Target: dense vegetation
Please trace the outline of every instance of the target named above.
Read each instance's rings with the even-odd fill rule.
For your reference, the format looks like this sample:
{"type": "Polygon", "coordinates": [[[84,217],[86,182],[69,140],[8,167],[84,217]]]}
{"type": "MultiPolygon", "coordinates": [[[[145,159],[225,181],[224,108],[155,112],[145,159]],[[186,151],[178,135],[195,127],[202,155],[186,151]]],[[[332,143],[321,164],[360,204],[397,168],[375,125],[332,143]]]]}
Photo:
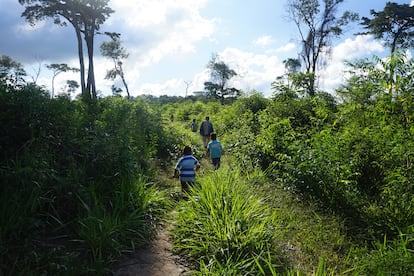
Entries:
{"type": "Polygon", "coordinates": [[[133,250],[147,241],[155,224],[156,215],[165,208],[162,196],[151,182],[151,162],[162,157],[159,153],[168,152],[168,147],[175,142],[163,129],[158,115],[143,101],[130,102],[122,98],[106,98],[89,105],[63,97],[52,99],[40,88],[29,85],[21,87],[10,87],[3,85],[0,92],[1,104],[0,112],[1,122],[1,222],[1,271],[7,275],[42,273],[54,274],[58,272],[75,274],[84,271],[95,271],[101,274],[105,264],[126,252],[133,250]]]}
{"type": "Polygon", "coordinates": [[[337,91],[338,98],[322,92],[307,96],[283,84],[275,85],[275,93],[271,99],[254,92],[227,105],[190,99],[138,97],[130,100],[119,97],[109,97],[87,102],[61,97],[51,99],[43,89],[30,84],[16,86],[3,81],[0,87],[1,149],[0,171],[1,183],[0,269],[3,275],[30,274],[104,274],[121,255],[134,250],[149,241],[158,221],[171,207],[178,211],[169,217],[174,226],[175,250],[194,265],[194,275],[281,275],[295,274],[408,275],[414,271],[414,252],[413,123],[414,108],[413,61],[404,55],[397,54],[387,60],[363,61],[353,64],[350,80],[337,91]],[[184,143],[193,145],[196,156],[202,160],[204,169],[199,173],[199,182],[189,200],[173,201],[172,193],[179,185],[168,186],[160,180],[160,174],[171,174],[172,165],[184,143]],[[195,117],[199,123],[206,115],[210,117],[226,152],[222,168],[217,173],[211,170],[197,134],[190,131],[190,122],[195,117]],[[174,122],[169,121],[170,114],[174,115],[174,122]]]}
{"type": "MultiPolygon", "coordinates": [[[[271,181],[261,186],[271,197],[270,201],[277,203],[271,206],[281,217],[278,239],[285,240],[285,244],[293,243],[299,247],[298,251],[312,256],[313,267],[321,266],[324,270],[335,274],[346,271],[352,274],[395,274],[404,275],[413,270],[414,223],[413,204],[413,146],[412,137],[414,129],[412,118],[414,110],[413,85],[413,60],[401,54],[397,54],[385,60],[373,59],[377,62],[360,61],[352,65],[350,81],[337,91],[340,98],[336,99],[322,91],[313,96],[305,96],[282,84],[277,89],[272,99],[267,99],[256,93],[241,99],[230,106],[220,108],[209,103],[211,116],[221,140],[237,163],[230,168],[239,170],[245,176],[235,181],[242,182],[258,169],[264,172],[271,181]],[[290,195],[306,202],[319,218],[311,223],[321,224],[319,230],[311,229],[307,225],[312,216],[302,209],[304,222],[297,222],[289,212],[290,204],[284,209],[278,198],[288,190],[290,195]],[[293,232],[282,235],[286,228],[293,232]],[[320,217],[331,217],[328,221],[320,217]],[[335,222],[328,223],[333,217],[335,222]],[[334,225],[335,230],[329,228],[334,225]]],[[[202,259],[201,267],[227,267],[229,258],[219,261],[216,252],[208,259],[212,264],[198,256],[196,260],[202,259]]],[[[187,221],[182,225],[193,225],[198,223],[205,212],[202,207],[196,207],[198,214],[194,215],[192,208],[189,213],[196,219],[187,221]]],[[[236,195],[226,195],[227,201],[237,199],[236,195]]],[[[197,254],[190,248],[184,248],[187,254],[197,254]]],[[[209,185],[202,180],[201,190],[209,185]]],[[[256,185],[251,185],[252,189],[258,191],[256,185]]],[[[222,269],[216,275],[224,275],[222,269]]],[[[192,105],[188,105],[185,110],[190,110],[192,105]]],[[[178,108],[177,115],[184,111],[178,108]]],[[[242,257],[247,262],[253,259],[242,257]]],[[[242,264],[236,262],[235,269],[242,264]]],[[[290,209],[291,214],[298,211],[290,209]]],[[[212,206],[221,206],[217,202],[212,206]]],[[[196,194],[203,194],[203,189],[196,194]]]]}

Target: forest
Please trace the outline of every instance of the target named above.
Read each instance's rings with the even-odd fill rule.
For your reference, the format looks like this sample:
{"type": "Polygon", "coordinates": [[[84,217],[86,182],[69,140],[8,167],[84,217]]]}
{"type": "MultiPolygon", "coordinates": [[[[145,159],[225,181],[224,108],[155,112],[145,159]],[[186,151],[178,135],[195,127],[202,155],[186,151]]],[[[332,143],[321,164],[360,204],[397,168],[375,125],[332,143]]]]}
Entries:
{"type": "MultiPolygon", "coordinates": [[[[171,225],[174,252],[191,267],[191,275],[412,275],[414,268],[414,123],[414,62],[408,51],[410,32],[403,30],[406,36],[390,39],[391,54],[384,58],[374,57],[349,63],[349,79],[332,94],[319,90],[315,78],[317,71],[310,66],[303,72],[296,71],[297,60],[291,59],[286,62],[287,74],[272,83],[273,95],[267,98],[259,91],[239,91],[225,85],[235,73],[224,63],[212,58],[209,65],[215,74],[205,87],[208,93],[186,97],[121,96],[118,92],[106,97],[97,97],[93,79],[82,79],[81,96],[73,98],[69,93],[54,95],[47,89],[25,79],[25,73],[20,64],[5,55],[0,60],[0,275],[112,275],[114,266],[121,258],[150,243],[162,223],[171,225]],[[214,171],[198,133],[190,131],[192,119],[199,123],[208,115],[224,148],[221,168],[214,171]],[[194,155],[203,165],[197,173],[197,184],[184,195],[178,181],[172,178],[174,167],[185,145],[191,145],[194,155]]],[[[375,20],[364,19],[365,24],[379,35],[375,20]]],[[[115,76],[121,77],[122,69],[117,68],[115,76]]]]}

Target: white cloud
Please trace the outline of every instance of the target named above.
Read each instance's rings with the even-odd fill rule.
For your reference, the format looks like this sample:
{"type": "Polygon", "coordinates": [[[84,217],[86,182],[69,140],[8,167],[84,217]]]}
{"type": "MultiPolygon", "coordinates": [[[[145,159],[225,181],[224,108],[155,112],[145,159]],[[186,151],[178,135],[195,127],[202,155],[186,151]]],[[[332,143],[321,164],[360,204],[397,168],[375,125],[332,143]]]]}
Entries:
{"type": "Polygon", "coordinates": [[[180,55],[193,54],[196,52],[196,44],[205,39],[211,39],[214,33],[217,22],[217,19],[206,19],[199,13],[208,0],[148,0],[140,1],[118,0],[111,0],[110,7],[116,11],[108,20],[109,28],[113,24],[122,35],[121,40],[126,42],[125,47],[130,56],[125,62],[125,66],[126,78],[131,88],[136,87],[131,92],[133,95],[151,92],[155,95],[160,95],[174,93],[181,93],[185,88],[185,84],[173,78],[161,84],[152,84],[154,83],[143,84],[140,79],[142,72],[148,68],[152,68],[167,58],[174,58],[180,55]],[[119,31],[119,26],[123,27],[119,31]]]}
{"type": "Polygon", "coordinates": [[[259,54],[244,51],[234,48],[227,48],[219,54],[220,59],[227,64],[231,68],[236,71],[238,75],[231,82],[234,87],[247,91],[254,89],[258,90],[266,95],[270,95],[271,94],[270,90],[271,84],[276,78],[284,73],[284,66],[279,57],[275,55],[259,54]]]}
{"type": "Polygon", "coordinates": [[[108,23],[124,26],[123,32],[130,42],[127,46],[131,54],[131,58],[139,59],[141,66],[146,66],[158,62],[166,56],[178,53],[188,53],[195,52],[195,43],[205,38],[209,38],[213,34],[216,21],[213,19],[205,19],[200,14],[200,10],[206,2],[205,0],[178,0],[174,1],[158,0],[149,0],[136,2],[127,0],[121,1],[117,0],[113,0],[113,9],[117,11],[109,18],[108,23]]]}
{"type": "Polygon", "coordinates": [[[154,25],[159,25],[168,22],[180,20],[180,17],[185,17],[189,15],[193,17],[198,15],[198,11],[206,4],[207,0],[176,0],[174,1],[158,0],[133,1],[127,0],[112,0],[110,5],[115,12],[108,21],[109,25],[113,21],[121,19],[129,26],[133,28],[137,28],[154,27],[154,25]]]}
{"type": "Polygon", "coordinates": [[[194,92],[197,91],[204,91],[204,82],[208,81],[210,77],[210,72],[207,68],[202,71],[196,74],[193,79],[192,84],[190,88],[190,91],[194,92]]]}
{"type": "Polygon", "coordinates": [[[154,96],[160,96],[164,95],[175,96],[184,96],[185,92],[185,85],[182,91],[179,90],[183,87],[183,81],[179,79],[171,79],[161,84],[159,83],[147,83],[141,86],[140,89],[140,94],[150,94],[154,96]]]}
{"type": "Polygon", "coordinates": [[[289,52],[295,49],[296,47],[297,46],[293,43],[287,43],[287,44],[283,46],[276,49],[276,52],[280,52],[284,53],[289,52]]]}
{"type": "Polygon", "coordinates": [[[371,55],[376,52],[383,52],[384,48],[381,43],[373,39],[372,35],[359,35],[352,39],[347,39],[333,49],[333,58],[336,60],[351,60],[353,59],[371,55]]]}
{"type": "Polygon", "coordinates": [[[414,0],[412,0],[410,4],[410,6],[414,6],[414,0]]]}
{"type": "Polygon", "coordinates": [[[345,61],[350,61],[383,52],[384,48],[381,43],[373,39],[373,37],[369,35],[360,35],[352,39],[346,39],[345,41],[333,48],[331,56],[327,63],[327,65],[324,69],[320,71],[320,75],[319,84],[322,89],[328,92],[331,92],[341,84],[342,84],[346,81],[347,77],[344,71],[346,68],[345,61]]]}
{"type": "Polygon", "coordinates": [[[14,31],[20,35],[26,36],[33,35],[34,35],[35,31],[34,33],[35,30],[39,30],[45,27],[46,23],[46,21],[39,21],[37,24],[32,26],[28,23],[21,23],[16,25],[14,29],[16,30],[14,31]]]}
{"type": "Polygon", "coordinates": [[[253,41],[253,44],[257,46],[268,46],[274,43],[275,41],[272,36],[268,35],[263,35],[265,36],[262,36],[253,41]]]}

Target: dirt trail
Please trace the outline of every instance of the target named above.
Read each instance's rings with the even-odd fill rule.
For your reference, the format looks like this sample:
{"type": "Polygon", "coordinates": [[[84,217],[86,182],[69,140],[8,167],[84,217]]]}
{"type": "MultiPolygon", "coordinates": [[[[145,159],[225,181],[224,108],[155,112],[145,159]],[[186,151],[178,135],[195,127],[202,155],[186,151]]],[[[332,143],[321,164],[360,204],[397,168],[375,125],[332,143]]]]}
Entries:
{"type": "MultiPolygon", "coordinates": [[[[154,240],[152,240],[148,246],[140,249],[127,257],[116,266],[112,271],[112,275],[117,276],[191,276],[190,268],[184,265],[184,261],[178,256],[173,254],[172,247],[172,239],[168,227],[161,225],[154,240]]],[[[167,176],[164,180],[165,183],[169,183],[171,185],[178,185],[178,181],[167,176]]],[[[208,167],[209,161],[199,160],[202,162],[202,166],[208,167]]]]}
{"type": "Polygon", "coordinates": [[[159,229],[159,230],[155,238],[147,247],[140,249],[129,257],[129,258],[118,265],[113,272],[113,276],[178,276],[191,275],[188,268],[181,264],[180,263],[180,258],[172,253],[172,245],[169,231],[163,227],[159,229]]]}

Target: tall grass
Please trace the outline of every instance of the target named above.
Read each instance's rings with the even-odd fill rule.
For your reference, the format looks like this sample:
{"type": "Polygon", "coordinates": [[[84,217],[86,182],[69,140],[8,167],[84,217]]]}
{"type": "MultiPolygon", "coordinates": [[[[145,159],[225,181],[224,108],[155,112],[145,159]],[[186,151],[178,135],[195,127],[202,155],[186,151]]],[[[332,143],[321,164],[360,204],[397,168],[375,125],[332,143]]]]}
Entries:
{"type": "Polygon", "coordinates": [[[0,275],[75,275],[91,273],[104,274],[109,264],[119,255],[133,250],[148,240],[157,217],[163,212],[165,199],[143,174],[150,175],[149,160],[158,155],[156,150],[164,136],[163,130],[157,119],[145,103],[128,101],[121,98],[108,98],[97,101],[93,106],[63,98],[52,99],[39,88],[32,86],[12,91],[0,89],[0,116],[2,120],[0,146],[0,275]]]}
{"type": "Polygon", "coordinates": [[[401,233],[400,231],[398,238],[389,240],[384,235],[383,242],[374,242],[374,249],[370,250],[367,248],[356,248],[349,253],[355,258],[353,268],[348,272],[358,275],[413,275],[414,271],[414,225],[408,228],[407,233],[401,233]]]}
{"type": "Polygon", "coordinates": [[[71,193],[59,194],[51,187],[34,184],[19,193],[1,193],[0,200],[2,202],[0,211],[1,219],[0,235],[1,241],[0,250],[0,271],[2,275],[57,274],[75,274],[87,272],[102,274],[108,273],[109,264],[115,260],[121,255],[133,251],[149,241],[158,219],[165,210],[167,198],[145,177],[141,175],[134,181],[124,180],[114,186],[112,198],[102,197],[99,185],[92,184],[88,187],[79,188],[71,193]]]}
{"type": "Polygon", "coordinates": [[[161,202],[165,199],[161,193],[157,191],[155,187],[148,184],[146,177],[141,175],[133,184],[126,181],[121,183],[119,190],[115,191],[114,197],[107,202],[103,202],[98,195],[99,190],[91,190],[88,197],[88,201],[93,201],[88,203],[83,198],[78,198],[83,208],[83,215],[77,222],[76,232],[79,237],[78,241],[86,251],[86,256],[90,257],[90,262],[99,268],[103,260],[107,263],[113,261],[122,254],[132,252],[137,248],[150,240],[152,231],[150,228],[155,226],[155,217],[158,217],[164,208],[161,202]]]}
{"type": "Polygon", "coordinates": [[[237,172],[230,172],[223,169],[204,176],[199,185],[191,189],[191,195],[188,201],[182,202],[178,209],[177,224],[174,232],[176,239],[175,248],[182,254],[198,264],[200,275],[266,275],[270,269],[265,265],[265,258],[259,256],[267,256],[267,262],[271,263],[271,268],[279,266],[271,245],[276,234],[274,226],[274,217],[271,211],[261,198],[256,196],[254,192],[237,172]]]}

